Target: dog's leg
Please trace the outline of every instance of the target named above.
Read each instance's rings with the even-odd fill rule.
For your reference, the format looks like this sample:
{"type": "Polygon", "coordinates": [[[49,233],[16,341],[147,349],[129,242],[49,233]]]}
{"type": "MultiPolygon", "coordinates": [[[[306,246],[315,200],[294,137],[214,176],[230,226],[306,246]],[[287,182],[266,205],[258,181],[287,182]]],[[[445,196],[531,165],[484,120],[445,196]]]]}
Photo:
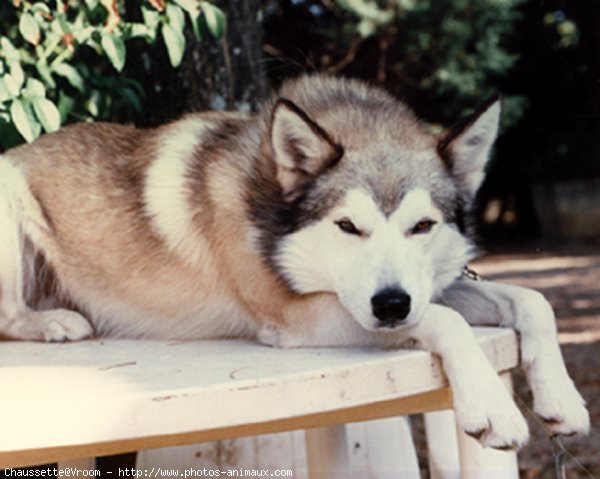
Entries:
{"type": "MultiPolygon", "coordinates": [[[[455,311],[440,305],[430,305],[419,323],[407,329],[406,334],[418,341],[423,348],[439,355],[453,393],[454,408],[459,426],[468,434],[476,438],[485,446],[504,450],[517,449],[528,440],[528,429],[525,420],[512,399],[508,391],[480,348],[472,330],[463,317],[455,311]]],[[[383,340],[389,343],[391,334],[383,340]]]]}
{"type": "Polygon", "coordinates": [[[283,347],[358,345],[380,345],[386,347],[400,346],[411,340],[417,340],[424,348],[441,356],[444,369],[453,391],[455,409],[459,425],[469,434],[478,438],[483,445],[501,449],[515,449],[525,443],[528,437],[528,429],[525,421],[499,377],[481,350],[469,325],[457,312],[441,305],[430,305],[418,324],[394,331],[376,332],[364,330],[343,308],[333,295],[322,295],[303,304],[299,303],[298,311],[288,310],[288,314],[297,313],[302,315],[292,319],[289,327],[267,326],[259,334],[259,340],[268,344],[283,347]],[[293,328],[303,320],[303,328],[293,328]],[[311,317],[313,323],[306,324],[311,317]]]}
{"type": "Polygon", "coordinates": [[[24,207],[20,193],[24,191],[22,178],[17,170],[0,157],[0,336],[16,339],[31,340],[60,341],[81,339],[92,334],[91,325],[78,313],[66,310],[34,311],[26,306],[24,296],[24,281],[34,279],[24,277],[23,258],[24,251],[23,244],[22,223],[24,216],[24,207]]]}
{"type": "Polygon", "coordinates": [[[445,291],[440,301],[444,304],[459,312],[472,324],[490,324],[513,328],[519,333],[522,361],[534,399],[534,412],[544,419],[553,432],[568,435],[588,432],[590,427],[589,416],[583,400],[569,376],[564,363],[557,338],[556,322],[552,308],[544,297],[538,292],[520,287],[485,281],[476,281],[466,278],[458,280],[445,291]]]}

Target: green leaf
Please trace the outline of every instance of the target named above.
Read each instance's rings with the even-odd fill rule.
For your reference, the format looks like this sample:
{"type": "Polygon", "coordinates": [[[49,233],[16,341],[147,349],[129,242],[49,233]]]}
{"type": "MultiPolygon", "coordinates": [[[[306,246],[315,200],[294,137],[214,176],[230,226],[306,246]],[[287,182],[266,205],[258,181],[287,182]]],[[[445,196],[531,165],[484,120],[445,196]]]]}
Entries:
{"type": "Polygon", "coordinates": [[[190,14],[194,15],[194,19],[199,13],[199,2],[196,0],[174,0],[176,4],[177,4],[186,11],[190,14]]]}
{"type": "Polygon", "coordinates": [[[36,69],[39,75],[39,76],[50,89],[56,88],[56,83],[53,78],[49,68],[46,64],[42,63],[36,64],[36,69]]]}
{"type": "Polygon", "coordinates": [[[53,68],[54,73],[64,78],[68,81],[70,85],[77,89],[78,91],[83,92],[85,88],[84,81],[82,77],[75,67],[69,64],[65,63],[61,63],[53,68]]]}
{"type": "Polygon", "coordinates": [[[52,101],[45,98],[38,98],[32,98],[32,105],[35,113],[45,131],[49,133],[53,132],[59,129],[60,125],[60,113],[59,111],[52,101]]]}
{"type": "Polygon", "coordinates": [[[147,26],[141,23],[134,23],[130,25],[129,36],[130,38],[139,37],[145,37],[153,40],[155,35],[154,31],[147,26]]]}
{"type": "Polygon", "coordinates": [[[22,92],[24,96],[30,99],[37,98],[45,98],[46,94],[46,89],[43,83],[38,80],[34,78],[28,78],[27,81],[26,86],[22,92]]]}
{"type": "Polygon", "coordinates": [[[0,40],[0,48],[2,55],[8,63],[14,62],[20,60],[20,55],[18,51],[12,44],[8,38],[2,37],[0,40]]]}
{"type": "Polygon", "coordinates": [[[62,91],[59,94],[58,107],[60,114],[60,118],[61,124],[66,123],[69,115],[73,110],[76,104],[75,99],[69,96],[62,91]]]}
{"type": "Polygon", "coordinates": [[[31,142],[37,138],[41,132],[40,124],[36,120],[31,109],[31,105],[24,100],[19,98],[13,101],[10,108],[11,119],[19,132],[27,142],[31,142]]]}
{"type": "Polygon", "coordinates": [[[101,40],[101,45],[108,58],[115,69],[119,72],[121,72],[125,64],[126,49],[123,40],[118,36],[103,32],[101,40]]]}
{"type": "Polygon", "coordinates": [[[89,25],[76,30],[73,33],[73,37],[76,43],[87,43],[91,38],[97,31],[100,27],[91,26],[89,25]]]}
{"type": "Polygon", "coordinates": [[[101,109],[101,105],[103,101],[102,94],[97,90],[93,90],[88,100],[84,106],[86,110],[93,118],[97,118],[99,114],[101,109]]]}
{"type": "Polygon", "coordinates": [[[195,19],[192,19],[192,26],[195,37],[200,41],[204,40],[206,33],[206,27],[204,19],[202,15],[198,15],[195,19]]]}
{"type": "Polygon", "coordinates": [[[226,19],[225,15],[221,9],[214,5],[207,2],[202,2],[200,3],[206,24],[208,29],[215,38],[220,38],[224,34],[226,26],[226,19]]]}
{"type": "Polygon", "coordinates": [[[19,89],[21,88],[23,84],[25,79],[25,75],[20,62],[17,61],[10,63],[9,68],[11,76],[14,80],[19,89]]]}
{"type": "Polygon", "coordinates": [[[181,32],[183,32],[185,27],[185,16],[182,9],[179,6],[169,3],[166,6],[166,15],[168,19],[170,25],[181,32]]]}
{"type": "Polygon", "coordinates": [[[51,15],[51,11],[50,9],[45,3],[41,2],[37,2],[31,6],[31,11],[37,14],[51,15]]]}
{"type": "Polygon", "coordinates": [[[10,98],[14,98],[18,97],[20,93],[21,85],[16,82],[12,75],[7,74],[2,77],[5,86],[10,96],[10,98]]]}
{"type": "Polygon", "coordinates": [[[19,23],[19,30],[24,39],[28,42],[34,45],[38,45],[41,38],[39,26],[34,17],[30,13],[26,12],[21,15],[19,23]]]}
{"type": "Polygon", "coordinates": [[[12,94],[11,94],[2,77],[0,77],[0,103],[2,103],[7,100],[11,98],[12,98],[12,94]]]}
{"type": "Polygon", "coordinates": [[[15,61],[10,64],[9,68],[10,74],[5,74],[3,77],[5,85],[11,95],[11,97],[15,98],[19,95],[24,82],[24,73],[20,64],[18,61],[15,61]]]}
{"type": "Polygon", "coordinates": [[[200,41],[204,40],[206,33],[206,26],[205,21],[202,15],[198,15],[192,22],[192,26],[195,37],[200,41]]]}
{"type": "Polygon", "coordinates": [[[56,15],[55,17],[57,24],[52,26],[54,31],[54,28],[58,28],[57,33],[69,35],[73,34],[72,24],[64,12],[56,15]]]}
{"type": "Polygon", "coordinates": [[[141,112],[141,104],[137,94],[133,89],[126,87],[121,90],[121,94],[122,98],[138,112],[141,112]]]}
{"type": "Polygon", "coordinates": [[[162,27],[161,31],[168,54],[171,65],[175,68],[179,66],[181,63],[185,49],[185,38],[182,32],[169,24],[165,23],[162,27]]]}
{"type": "Polygon", "coordinates": [[[156,30],[158,26],[160,19],[160,13],[155,10],[144,7],[143,6],[141,10],[142,14],[143,22],[148,28],[152,30],[156,30]]]}

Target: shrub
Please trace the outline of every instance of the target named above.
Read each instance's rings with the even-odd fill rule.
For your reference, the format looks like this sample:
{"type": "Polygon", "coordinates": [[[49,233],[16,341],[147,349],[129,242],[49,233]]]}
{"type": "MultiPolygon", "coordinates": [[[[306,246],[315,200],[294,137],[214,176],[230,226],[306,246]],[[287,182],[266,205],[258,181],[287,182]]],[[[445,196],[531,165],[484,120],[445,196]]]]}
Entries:
{"type": "Polygon", "coordinates": [[[51,3],[13,0],[0,3],[0,127],[0,148],[7,148],[23,141],[32,141],[42,133],[55,131],[64,123],[75,121],[108,120],[117,117],[122,120],[131,120],[133,113],[141,111],[141,101],[144,94],[139,84],[126,70],[128,44],[135,38],[149,45],[160,43],[164,46],[171,66],[178,67],[182,60],[186,45],[186,29],[192,30],[199,41],[209,33],[216,37],[223,35],[225,27],[225,15],[218,7],[205,1],[193,0],[139,0],[135,1],[113,0],[57,0],[51,3]]]}

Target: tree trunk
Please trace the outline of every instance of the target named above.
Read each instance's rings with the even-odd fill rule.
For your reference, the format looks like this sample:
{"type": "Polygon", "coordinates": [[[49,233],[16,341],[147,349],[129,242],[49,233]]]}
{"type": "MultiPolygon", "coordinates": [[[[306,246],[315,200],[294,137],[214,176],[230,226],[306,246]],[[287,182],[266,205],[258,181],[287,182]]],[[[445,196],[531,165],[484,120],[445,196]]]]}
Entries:
{"type": "MultiPolygon", "coordinates": [[[[186,52],[181,66],[175,70],[170,65],[165,46],[161,38],[150,48],[144,41],[132,41],[128,57],[129,73],[141,86],[145,94],[144,111],[136,118],[136,125],[143,127],[156,126],[175,119],[188,112],[210,110],[228,110],[256,111],[267,90],[267,84],[262,67],[262,53],[263,29],[260,21],[261,9],[259,0],[216,0],[215,4],[226,13],[226,34],[217,40],[208,32],[203,40],[199,41],[189,27],[186,32],[186,52]]],[[[136,15],[137,9],[130,8],[136,15]]]]}
{"type": "Polygon", "coordinates": [[[246,111],[255,111],[266,93],[267,87],[261,63],[262,47],[262,26],[259,20],[260,4],[259,0],[220,0],[217,4],[225,11],[227,18],[227,33],[220,39],[216,40],[210,36],[201,42],[195,41],[191,49],[191,54],[187,55],[185,69],[189,79],[190,94],[189,105],[193,110],[215,110],[232,109],[246,111]]]}

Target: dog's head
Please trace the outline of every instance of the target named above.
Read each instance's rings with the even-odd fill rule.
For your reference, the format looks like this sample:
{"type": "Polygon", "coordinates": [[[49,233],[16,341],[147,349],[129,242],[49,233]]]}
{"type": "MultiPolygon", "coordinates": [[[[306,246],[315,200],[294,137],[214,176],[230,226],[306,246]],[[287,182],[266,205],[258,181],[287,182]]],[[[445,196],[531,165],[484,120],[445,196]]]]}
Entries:
{"type": "Polygon", "coordinates": [[[317,292],[333,292],[355,319],[367,330],[391,329],[416,323],[434,296],[459,276],[471,253],[471,243],[467,240],[465,218],[484,176],[484,168],[497,133],[500,110],[499,100],[490,101],[468,119],[437,138],[429,134],[403,105],[380,91],[370,89],[361,84],[344,82],[336,89],[336,80],[324,80],[325,86],[311,103],[310,81],[302,86],[301,95],[292,89],[289,96],[275,101],[269,115],[266,154],[271,164],[279,196],[278,205],[263,202],[262,207],[276,209],[278,213],[256,213],[272,220],[270,225],[262,224],[263,250],[276,271],[293,291],[302,294],[317,292]]]}

